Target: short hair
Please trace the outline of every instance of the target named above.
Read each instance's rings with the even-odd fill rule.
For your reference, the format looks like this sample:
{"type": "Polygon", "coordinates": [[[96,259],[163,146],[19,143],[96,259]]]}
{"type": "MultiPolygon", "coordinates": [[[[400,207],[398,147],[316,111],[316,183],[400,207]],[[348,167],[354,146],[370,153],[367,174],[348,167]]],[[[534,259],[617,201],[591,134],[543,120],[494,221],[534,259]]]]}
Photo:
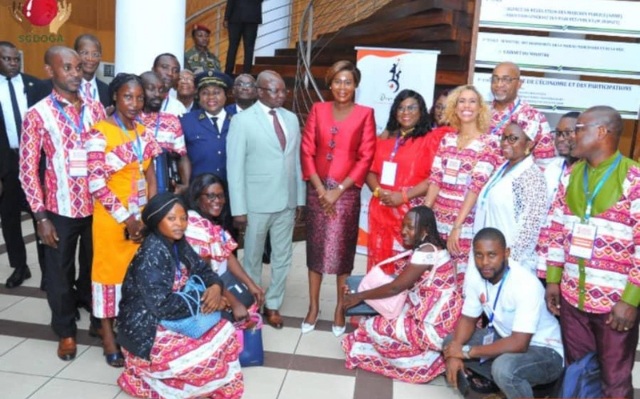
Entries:
{"type": "Polygon", "coordinates": [[[479,113],[477,121],[477,127],[480,132],[485,133],[488,131],[490,124],[490,111],[489,107],[476,87],[472,85],[462,85],[453,90],[447,97],[445,113],[445,117],[452,127],[458,130],[461,128],[461,122],[455,111],[459,98],[464,91],[472,91],[478,96],[479,113]]]}
{"type": "Polygon", "coordinates": [[[179,69],[181,66],[179,61],[177,57],[171,53],[161,53],[163,54],[159,54],[155,59],[154,58],[153,65],[154,70],[158,65],[159,62],[162,57],[170,57],[174,59],[178,64],[179,69]]]}
{"type": "Polygon", "coordinates": [[[0,41],[0,47],[4,47],[13,49],[17,49],[17,48],[12,42],[6,41],[0,41]]]}
{"type": "Polygon", "coordinates": [[[607,128],[607,130],[615,135],[618,140],[621,136],[624,128],[622,119],[620,113],[615,109],[609,106],[600,105],[592,107],[586,110],[583,114],[593,114],[598,122],[599,123],[607,128]]]}
{"type": "Polygon", "coordinates": [[[408,98],[412,98],[416,100],[418,104],[420,115],[420,117],[413,132],[408,136],[413,138],[425,136],[431,129],[431,119],[427,110],[425,101],[421,94],[410,89],[404,89],[396,96],[390,110],[389,117],[386,127],[387,132],[392,132],[397,130],[401,127],[397,120],[397,111],[401,103],[408,98]]]}
{"type": "Polygon", "coordinates": [[[574,111],[570,111],[561,116],[560,120],[561,119],[567,118],[576,119],[580,116],[580,112],[574,111]]]}
{"type": "Polygon", "coordinates": [[[355,82],[355,85],[357,88],[361,79],[361,73],[359,69],[350,61],[346,60],[341,60],[334,63],[329,69],[326,74],[325,79],[325,83],[327,87],[330,87],[333,79],[337,74],[341,72],[346,71],[351,73],[355,82]]]}
{"type": "Polygon", "coordinates": [[[86,33],[77,37],[74,43],[74,50],[77,51],[80,46],[80,45],[83,40],[87,40],[93,42],[99,49],[102,54],[102,49],[101,44],[98,38],[92,34],[86,33]]]}
{"type": "Polygon", "coordinates": [[[77,52],[74,50],[65,46],[64,46],[56,45],[58,46],[53,46],[48,49],[47,50],[44,55],[44,63],[47,65],[51,66],[53,56],[56,55],[62,54],[64,52],[70,52],[78,56],[77,52]]]}
{"type": "Polygon", "coordinates": [[[421,237],[426,234],[425,239],[415,242],[415,248],[414,249],[425,243],[430,243],[441,249],[446,249],[446,241],[442,239],[441,235],[438,233],[435,215],[431,208],[421,205],[410,209],[406,214],[414,214],[415,237],[421,237]]]}
{"type": "MultiPolygon", "coordinates": [[[[199,198],[204,190],[211,185],[216,184],[221,185],[226,194],[226,186],[223,180],[215,174],[210,173],[206,173],[196,177],[190,184],[188,190],[184,193],[185,201],[189,209],[195,211],[202,216],[205,217],[205,215],[199,204],[199,198]]],[[[226,205],[217,219],[216,217],[216,223],[220,223],[225,218],[227,210],[226,205]]]]}
{"type": "MultiPolygon", "coordinates": [[[[118,73],[108,86],[109,90],[109,96],[111,103],[111,105],[115,105],[114,95],[118,92],[121,87],[130,82],[134,82],[138,84],[143,90],[143,97],[144,95],[144,85],[141,78],[135,74],[123,73],[118,73]]],[[[145,100],[146,102],[146,95],[145,100]]]]}
{"type": "Polygon", "coordinates": [[[484,240],[497,241],[504,250],[507,246],[506,243],[506,239],[503,233],[499,230],[495,228],[491,227],[486,227],[477,232],[473,239],[473,245],[475,245],[477,241],[484,240]]]}
{"type": "Polygon", "coordinates": [[[243,73],[239,75],[234,79],[234,84],[238,82],[240,78],[245,77],[251,78],[255,83],[256,81],[256,80],[251,74],[245,73],[243,73]]]}

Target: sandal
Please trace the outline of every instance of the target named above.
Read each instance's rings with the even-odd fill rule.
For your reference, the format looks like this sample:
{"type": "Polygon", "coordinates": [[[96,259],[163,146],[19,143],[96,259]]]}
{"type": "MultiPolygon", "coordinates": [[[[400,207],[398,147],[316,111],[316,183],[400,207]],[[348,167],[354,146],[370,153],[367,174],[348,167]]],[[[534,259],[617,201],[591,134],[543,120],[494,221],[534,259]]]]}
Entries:
{"type": "Polygon", "coordinates": [[[495,393],[500,391],[496,384],[492,381],[468,368],[466,370],[467,378],[470,388],[474,391],[479,393],[488,394],[495,393]]]}
{"type": "Polygon", "coordinates": [[[108,354],[104,354],[106,362],[109,366],[116,368],[119,368],[124,367],[124,357],[121,351],[117,351],[119,352],[108,354]]]}

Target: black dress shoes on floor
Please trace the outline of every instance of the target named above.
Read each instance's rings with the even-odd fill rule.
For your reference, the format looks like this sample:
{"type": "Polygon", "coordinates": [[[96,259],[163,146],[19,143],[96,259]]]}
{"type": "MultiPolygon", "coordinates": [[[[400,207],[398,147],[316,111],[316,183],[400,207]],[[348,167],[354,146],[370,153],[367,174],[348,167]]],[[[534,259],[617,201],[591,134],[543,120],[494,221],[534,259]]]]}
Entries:
{"type": "Polygon", "coordinates": [[[22,268],[16,268],[7,280],[6,285],[7,288],[13,288],[18,287],[27,279],[31,278],[31,274],[29,268],[26,266],[22,268]]]}

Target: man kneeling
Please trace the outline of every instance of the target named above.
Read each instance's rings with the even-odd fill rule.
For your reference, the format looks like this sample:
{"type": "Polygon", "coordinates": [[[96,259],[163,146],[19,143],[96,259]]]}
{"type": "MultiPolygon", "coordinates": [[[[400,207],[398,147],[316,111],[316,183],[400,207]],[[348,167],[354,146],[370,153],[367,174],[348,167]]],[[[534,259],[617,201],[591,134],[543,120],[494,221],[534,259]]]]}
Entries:
{"type": "Polygon", "coordinates": [[[473,241],[474,257],[480,276],[469,273],[465,285],[466,294],[461,317],[453,334],[445,338],[446,377],[456,387],[464,383],[458,379],[467,374],[457,373],[466,368],[494,382],[508,399],[533,397],[532,386],[553,382],[560,377],[563,367],[563,350],[559,323],[547,309],[544,299],[544,289],[536,277],[514,262],[508,263],[510,251],[506,246],[504,235],[498,229],[486,228],[479,231],[473,241]],[[486,329],[476,329],[477,320],[484,310],[489,322],[486,329]]]}

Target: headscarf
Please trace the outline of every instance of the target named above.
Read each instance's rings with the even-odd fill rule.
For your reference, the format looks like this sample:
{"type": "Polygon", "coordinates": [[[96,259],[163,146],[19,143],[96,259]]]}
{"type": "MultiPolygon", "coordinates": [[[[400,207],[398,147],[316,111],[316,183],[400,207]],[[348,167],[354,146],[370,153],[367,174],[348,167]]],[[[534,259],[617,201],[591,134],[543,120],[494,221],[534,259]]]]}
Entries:
{"type": "Polygon", "coordinates": [[[147,205],[142,212],[142,221],[149,231],[157,232],[158,225],[175,204],[180,204],[186,211],[186,207],[181,198],[170,192],[166,192],[157,195],[150,199],[147,205]]]}

